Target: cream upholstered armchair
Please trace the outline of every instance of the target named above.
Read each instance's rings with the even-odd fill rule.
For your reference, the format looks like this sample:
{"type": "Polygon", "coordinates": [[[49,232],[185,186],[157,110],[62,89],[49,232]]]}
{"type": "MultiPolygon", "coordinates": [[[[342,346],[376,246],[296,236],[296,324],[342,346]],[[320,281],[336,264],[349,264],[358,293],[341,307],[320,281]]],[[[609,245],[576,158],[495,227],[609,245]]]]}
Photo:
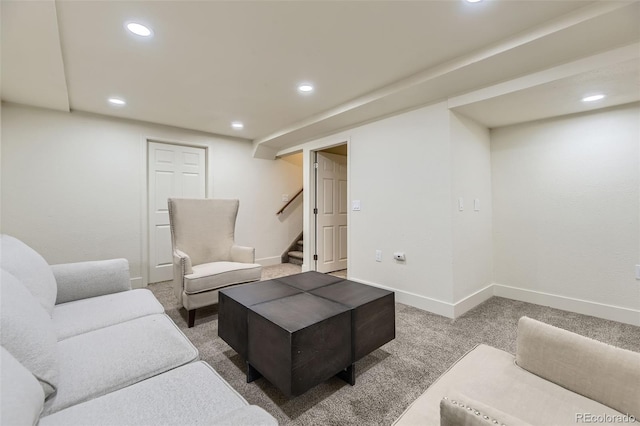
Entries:
{"type": "Polygon", "coordinates": [[[194,327],[196,309],[217,303],[219,290],[228,286],[260,280],[262,267],[255,263],[255,248],[236,246],[234,240],[235,225],[239,204],[239,200],[201,199],[182,199],[170,198],[168,202],[173,254],[173,266],[174,274],[173,285],[176,296],[188,312],[188,328],[194,327]]]}

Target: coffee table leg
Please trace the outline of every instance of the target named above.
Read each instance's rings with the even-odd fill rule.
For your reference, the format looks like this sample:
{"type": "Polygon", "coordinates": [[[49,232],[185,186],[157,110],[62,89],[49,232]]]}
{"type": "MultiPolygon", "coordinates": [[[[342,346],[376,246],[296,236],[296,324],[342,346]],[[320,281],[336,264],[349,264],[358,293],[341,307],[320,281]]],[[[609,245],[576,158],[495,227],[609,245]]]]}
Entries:
{"type": "Polygon", "coordinates": [[[247,383],[249,383],[258,379],[262,377],[262,374],[257,371],[248,361],[247,363],[247,374],[246,372],[247,383]]]}
{"type": "Polygon", "coordinates": [[[336,376],[350,384],[351,386],[355,385],[355,364],[351,364],[351,365],[337,374],[336,376]]]}

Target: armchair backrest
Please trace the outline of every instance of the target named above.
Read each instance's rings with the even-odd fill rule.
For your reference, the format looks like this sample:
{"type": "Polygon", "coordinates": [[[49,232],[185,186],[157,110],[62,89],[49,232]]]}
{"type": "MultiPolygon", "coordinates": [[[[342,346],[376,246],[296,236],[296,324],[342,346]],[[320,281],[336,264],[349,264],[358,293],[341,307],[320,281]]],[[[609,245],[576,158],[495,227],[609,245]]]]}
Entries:
{"type": "Polygon", "coordinates": [[[235,224],[239,205],[239,200],[205,199],[187,199],[169,198],[168,204],[173,251],[177,249],[187,254],[191,259],[193,265],[217,261],[228,261],[231,257],[231,248],[234,243],[235,224]]]}

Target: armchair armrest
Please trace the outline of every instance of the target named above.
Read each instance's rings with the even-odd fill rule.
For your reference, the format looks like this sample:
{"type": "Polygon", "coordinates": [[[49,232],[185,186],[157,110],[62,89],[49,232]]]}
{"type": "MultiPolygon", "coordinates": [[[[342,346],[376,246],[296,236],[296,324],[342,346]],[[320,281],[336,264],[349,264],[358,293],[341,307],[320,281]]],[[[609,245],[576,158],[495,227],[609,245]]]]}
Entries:
{"type": "Polygon", "coordinates": [[[94,261],[54,265],[51,267],[57,283],[57,295],[56,304],[77,300],[100,296],[113,293],[131,290],[129,267],[127,259],[110,259],[112,260],[94,261]]]}
{"type": "Polygon", "coordinates": [[[246,263],[255,263],[255,248],[233,245],[231,248],[231,259],[233,262],[246,263]]]}
{"type": "Polygon", "coordinates": [[[175,249],[173,253],[174,259],[174,265],[178,266],[181,272],[181,275],[185,275],[193,273],[192,267],[192,263],[191,259],[189,255],[180,250],[175,249]]]}

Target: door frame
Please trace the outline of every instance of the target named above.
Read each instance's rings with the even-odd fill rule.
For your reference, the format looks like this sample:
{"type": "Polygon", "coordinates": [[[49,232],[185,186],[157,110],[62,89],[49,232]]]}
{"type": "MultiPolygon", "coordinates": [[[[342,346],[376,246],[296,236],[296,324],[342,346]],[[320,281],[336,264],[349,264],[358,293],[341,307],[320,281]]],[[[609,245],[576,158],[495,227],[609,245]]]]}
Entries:
{"type": "Polygon", "coordinates": [[[205,149],[205,198],[212,198],[212,191],[213,187],[212,174],[210,168],[212,163],[211,152],[211,146],[205,143],[199,143],[189,142],[152,136],[144,136],[140,142],[141,156],[140,194],[141,222],[141,255],[142,265],[140,265],[141,273],[141,282],[136,287],[147,287],[149,283],[149,269],[150,261],[149,256],[150,252],[149,229],[148,195],[149,187],[148,177],[149,169],[148,147],[150,142],[205,149]]]}
{"type": "Polygon", "coordinates": [[[305,250],[302,268],[302,272],[311,271],[316,271],[317,269],[313,251],[316,249],[316,235],[317,227],[314,212],[316,195],[316,190],[315,171],[314,164],[317,152],[340,145],[347,145],[347,197],[349,205],[347,211],[347,271],[349,270],[351,259],[351,210],[350,206],[351,194],[351,145],[350,137],[346,136],[340,137],[330,137],[322,140],[310,147],[308,146],[303,148],[303,184],[305,192],[309,196],[305,196],[303,202],[303,229],[305,242],[305,246],[313,248],[313,250],[305,250]]]}

